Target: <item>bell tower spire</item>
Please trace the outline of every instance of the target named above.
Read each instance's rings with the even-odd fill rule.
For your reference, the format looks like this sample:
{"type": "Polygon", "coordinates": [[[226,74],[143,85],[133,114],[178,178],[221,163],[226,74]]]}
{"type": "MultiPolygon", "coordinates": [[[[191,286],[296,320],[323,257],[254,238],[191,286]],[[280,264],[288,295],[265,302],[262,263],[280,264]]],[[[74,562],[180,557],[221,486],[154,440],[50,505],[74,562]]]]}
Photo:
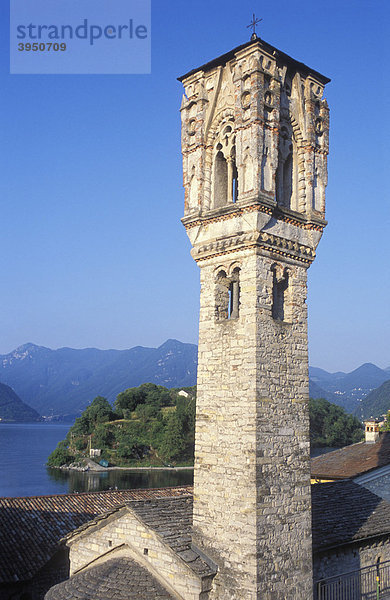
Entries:
{"type": "Polygon", "coordinates": [[[323,90],[329,79],[259,39],[254,31],[258,21],[254,16],[252,40],[180,78],[185,89],[181,110],[185,208],[183,222],[193,247],[192,256],[200,267],[201,283],[194,490],[194,544],[219,565],[210,600],[307,600],[312,597],[310,472],[309,451],[307,312],[307,274],[324,228],[329,118],[323,90]]]}

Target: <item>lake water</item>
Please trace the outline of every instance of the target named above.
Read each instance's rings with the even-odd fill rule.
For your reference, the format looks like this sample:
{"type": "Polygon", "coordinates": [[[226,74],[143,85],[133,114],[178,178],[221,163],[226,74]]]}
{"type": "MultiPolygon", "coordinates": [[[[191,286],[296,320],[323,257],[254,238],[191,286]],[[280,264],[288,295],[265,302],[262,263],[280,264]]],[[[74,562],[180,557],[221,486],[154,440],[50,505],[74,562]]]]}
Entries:
{"type": "Polygon", "coordinates": [[[162,487],[192,484],[193,476],[192,471],[150,471],[142,472],[120,471],[111,471],[100,473],[85,473],[73,471],[65,471],[47,468],[45,464],[48,456],[60,440],[64,439],[70,425],[41,423],[27,424],[8,424],[0,423],[0,496],[21,496],[44,495],[88,491],[98,491],[113,488],[123,489],[157,487],[162,487]]]}

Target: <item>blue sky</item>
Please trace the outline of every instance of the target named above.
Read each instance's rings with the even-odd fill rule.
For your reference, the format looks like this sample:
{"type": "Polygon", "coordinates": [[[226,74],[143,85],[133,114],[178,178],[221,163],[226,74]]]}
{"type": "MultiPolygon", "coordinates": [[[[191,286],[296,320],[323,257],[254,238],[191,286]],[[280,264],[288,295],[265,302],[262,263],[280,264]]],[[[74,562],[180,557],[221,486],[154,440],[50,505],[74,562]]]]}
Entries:
{"type": "Polygon", "coordinates": [[[320,4],[307,0],[275,0],[271,3],[243,0],[239,3],[219,0],[152,2],[152,75],[9,75],[8,3],[1,0],[1,31],[0,40],[1,202],[0,271],[2,284],[0,320],[0,353],[6,353],[28,341],[54,348],[63,347],[129,348],[135,345],[157,346],[170,337],[196,344],[199,306],[199,272],[189,253],[190,246],[180,221],[183,205],[179,111],[182,89],[176,77],[250,39],[247,26],[253,12],[264,19],[258,32],[268,42],[333,79],[325,91],[331,110],[331,145],[327,199],[328,224],[319,247],[317,260],[309,272],[309,301],[310,364],[330,370],[351,370],[366,361],[385,367],[390,366],[389,269],[389,227],[390,215],[388,167],[389,113],[389,4],[384,1],[338,0],[320,4]]]}

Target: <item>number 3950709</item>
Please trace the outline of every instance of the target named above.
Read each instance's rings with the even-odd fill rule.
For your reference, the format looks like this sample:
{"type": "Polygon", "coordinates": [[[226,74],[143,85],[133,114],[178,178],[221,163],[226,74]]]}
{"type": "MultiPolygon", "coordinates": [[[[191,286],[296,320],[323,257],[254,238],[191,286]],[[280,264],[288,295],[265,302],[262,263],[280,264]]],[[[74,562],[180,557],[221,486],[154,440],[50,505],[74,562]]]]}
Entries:
{"type": "Polygon", "coordinates": [[[42,43],[18,43],[18,51],[27,51],[27,52],[31,51],[35,52],[40,51],[40,52],[49,51],[66,51],[66,43],[46,43],[40,42],[42,43]]]}

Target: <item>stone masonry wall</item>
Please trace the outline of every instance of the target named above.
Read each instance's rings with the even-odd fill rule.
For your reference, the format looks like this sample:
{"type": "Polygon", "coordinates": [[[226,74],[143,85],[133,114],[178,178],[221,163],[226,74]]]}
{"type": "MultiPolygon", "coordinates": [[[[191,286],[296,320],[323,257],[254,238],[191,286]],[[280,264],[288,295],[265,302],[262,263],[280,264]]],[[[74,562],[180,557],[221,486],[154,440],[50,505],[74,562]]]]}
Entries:
{"type": "Polygon", "coordinates": [[[286,321],[277,323],[272,317],[273,258],[264,256],[253,248],[201,262],[201,295],[194,492],[194,522],[195,540],[220,567],[210,598],[279,600],[310,598],[312,588],[308,413],[308,371],[306,317],[306,267],[283,263],[290,269],[290,283],[286,298],[286,321]],[[215,275],[222,268],[228,275],[237,265],[240,269],[240,296],[239,319],[215,320],[215,275]]]}
{"type": "Polygon", "coordinates": [[[114,553],[119,552],[127,554],[149,570],[168,590],[175,593],[184,600],[198,600],[202,598],[200,580],[175,554],[172,550],[162,543],[156,534],[129,512],[126,512],[123,516],[106,521],[101,528],[96,528],[77,537],[70,542],[71,575],[83,568],[96,564],[96,560],[107,560],[114,557],[114,553]]]}
{"type": "Polygon", "coordinates": [[[388,536],[381,539],[368,541],[339,548],[332,551],[320,553],[314,556],[313,565],[313,569],[315,588],[317,588],[317,582],[322,579],[353,571],[376,564],[377,560],[380,559],[380,563],[390,560],[390,546],[388,536]]]}
{"type": "Polygon", "coordinates": [[[256,257],[253,252],[245,251],[223,260],[219,258],[203,262],[201,269],[201,286],[196,428],[194,484],[194,541],[205,550],[220,567],[220,571],[216,578],[226,599],[235,597],[236,589],[240,589],[242,598],[253,598],[257,577],[256,519],[256,332],[254,299],[256,294],[256,257]],[[221,321],[215,321],[215,277],[221,267],[228,273],[237,263],[240,268],[240,297],[239,318],[221,321]]]}
{"type": "Polygon", "coordinates": [[[258,551],[259,555],[258,568],[259,589],[264,591],[259,597],[269,600],[287,598],[311,598],[312,575],[310,468],[308,363],[306,294],[307,290],[307,270],[304,266],[287,264],[289,275],[289,286],[286,299],[286,316],[283,322],[274,320],[271,315],[272,293],[272,281],[270,275],[271,259],[257,256],[257,296],[258,302],[257,325],[257,479],[258,551]],[[269,581],[262,585],[261,581],[269,581]]]}

